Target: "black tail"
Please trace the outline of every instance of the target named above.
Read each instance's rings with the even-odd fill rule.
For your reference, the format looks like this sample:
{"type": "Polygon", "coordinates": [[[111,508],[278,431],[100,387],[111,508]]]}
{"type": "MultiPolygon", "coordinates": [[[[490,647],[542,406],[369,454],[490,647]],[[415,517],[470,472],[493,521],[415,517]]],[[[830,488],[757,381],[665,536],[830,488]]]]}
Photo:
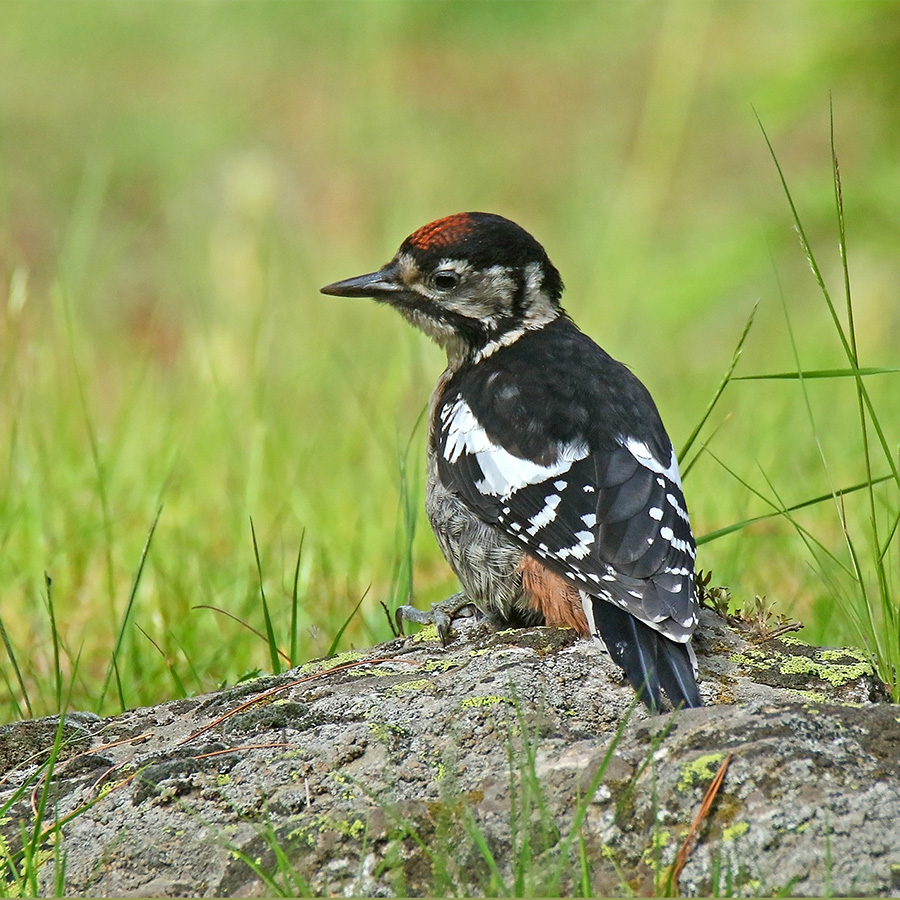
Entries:
{"type": "Polygon", "coordinates": [[[698,707],[703,706],[695,678],[691,661],[686,645],[672,641],[625,611],[605,601],[593,599],[595,624],[614,661],[623,669],[631,685],[652,712],[660,710],[663,689],[673,706],[698,707]]]}

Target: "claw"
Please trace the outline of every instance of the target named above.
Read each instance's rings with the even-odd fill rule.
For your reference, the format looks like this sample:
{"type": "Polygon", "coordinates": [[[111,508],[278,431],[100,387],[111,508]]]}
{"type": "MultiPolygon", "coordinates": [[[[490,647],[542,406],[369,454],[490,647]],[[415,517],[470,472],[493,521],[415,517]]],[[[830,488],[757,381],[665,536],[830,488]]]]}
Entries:
{"type": "Polygon", "coordinates": [[[432,604],[430,610],[424,611],[410,605],[406,605],[398,607],[395,614],[395,619],[399,632],[403,634],[403,619],[422,625],[435,624],[442,645],[446,646],[451,640],[451,627],[454,619],[477,615],[478,610],[466,597],[462,591],[443,601],[432,604]]]}

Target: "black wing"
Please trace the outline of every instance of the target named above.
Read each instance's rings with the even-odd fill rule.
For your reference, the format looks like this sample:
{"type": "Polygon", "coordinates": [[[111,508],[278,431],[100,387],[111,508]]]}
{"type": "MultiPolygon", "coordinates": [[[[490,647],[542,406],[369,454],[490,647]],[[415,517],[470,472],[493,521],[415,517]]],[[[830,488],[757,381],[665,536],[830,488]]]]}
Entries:
{"type": "Polygon", "coordinates": [[[694,582],[695,549],[673,450],[649,393],[634,376],[565,320],[522,338],[450,380],[435,412],[433,439],[441,480],[484,520],[500,526],[551,569],[592,596],[625,611],[672,641],[687,642],[696,625],[698,604],[694,582]]]}

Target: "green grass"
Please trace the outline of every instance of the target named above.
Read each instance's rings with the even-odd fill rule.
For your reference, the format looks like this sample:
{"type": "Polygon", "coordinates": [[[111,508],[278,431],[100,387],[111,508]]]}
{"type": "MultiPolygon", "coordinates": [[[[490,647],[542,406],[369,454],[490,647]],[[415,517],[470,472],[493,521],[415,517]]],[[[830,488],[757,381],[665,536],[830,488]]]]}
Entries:
{"type": "Polygon", "coordinates": [[[0,803],[0,823],[6,825],[13,817],[12,812],[26,797],[30,798],[33,817],[29,822],[20,822],[19,834],[15,837],[0,835],[0,897],[39,897],[39,877],[42,869],[48,861],[54,861],[54,876],[51,888],[53,896],[63,896],[65,892],[65,858],[62,846],[64,824],[90,807],[94,801],[59,820],[53,813],[53,774],[61,760],[62,751],[66,748],[66,720],[60,717],[51,743],[35,771],[0,803]]]}
{"type": "Polygon", "coordinates": [[[861,525],[851,520],[847,513],[843,494],[833,484],[829,461],[822,448],[821,425],[816,421],[806,384],[810,374],[803,371],[787,304],[784,302],[785,318],[795,356],[796,372],[808,413],[811,435],[820,451],[823,471],[831,482],[835,509],[845,541],[845,553],[839,556],[795,522],[795,528],[815,558],[831,596],[848,605],[863,646],[868,651],[883,681],[890,687],[894,702],[900,702],[900,568],[892,564],[894,555],[900,560],[900,540],[896,540],[900,516],[900,476],[898,446],[887,437],[886,419],[876,408],[866,381],[869,375],[896,374],[896,367],[868,369],[861,367],[848,261],[842,184],[832,117],[831,142],[835,207],[845,304],[843,319],[832,299],[771,143],[767,139],[807,258],[849,366],[845,369],[828,371],[824,378],[853,378],[859,418],[858,427],[859,449],[864,466],[866,510],[861,525]]]}
{"type": "Polygon", "coordinates": [[[456,590],[422,517],[422,411],[442,363],[440,352],[384,308],[319,296],[319,285],[378,266],[413,228],[439,215],[465,208],[491,209],[520,221],[544,243],[569,284],[565,304],[579,324],[648,383],[678,448],[702,419],[755,302],[760,305],[736,370],[699,433],[686,486],[698,535],[753,522],[702,546],[700,563],[741,600],[759,594],[806,623],[808,641],[866,643],[876,657],[897,666],[897,485],[888,482],[829,503],[804,504],[897,467],[899,375],[863,373],[900,366],[898,305],[896,68],[891,36],[900,31],[900,10],[887,3],[665,4],[412,2],[129,5],[101,2],[33,4],[11,0],[0,9],[0,437],[0,714],[6,720],[69,707],[107,712],[204,690],[343,646],[371,644],[391,634],[379,602],[429,604],[456,590]],[[845,187],[839,232],[853,278],[852,303],[825,304],[849,285],[837,245],[828,138],[829,90],[845,187]],[[821,282],[811,281],[753,107],[775,146],[821,282]],[[798,372],[805,378],[739,381],[735,377],[798,372]]]}

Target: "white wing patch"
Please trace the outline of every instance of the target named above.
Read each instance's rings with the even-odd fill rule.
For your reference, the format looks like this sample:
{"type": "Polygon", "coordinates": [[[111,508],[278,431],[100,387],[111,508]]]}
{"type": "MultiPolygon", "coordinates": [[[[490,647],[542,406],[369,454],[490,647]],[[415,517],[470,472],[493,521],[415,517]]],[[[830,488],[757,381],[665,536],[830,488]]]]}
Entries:
{"type": "Polygon", "coordinates": [[[511,454],[502,447],[492,442],[464,399],[460,398],[448,405],[440,413],[447,435],[443,453],[444,459],[453,465],[464,452],[474,456],[485,478],[475,485],[481,493],[505,499],[527,485],[539,484],[561,475],[569,470],[573,463],[588,456],[590,451],[585,442],[575,442],[559,446],[557,461],[547,466],[511,454]]]}
{"type": "MultiPolygon", "coordinates": [[[[552,555],[557,559],[563,561],[570,557],[577,559],[582,559],[589,555],[591,551],[591,546],[595,541],[595,534],[589,531],[580,531],[575,534],[578,542],[571,547],[563,548],[555,551],[552,555]]],[[[585,574],[577,571],[573,575],[583,581],[585,580],[585,574]]],[[[599,583],[599,577],[590,574],[586,577],[590,577],[597,583],[599,583]]]]}
{"type": "Polygon", "coordinates": [[[666,501],[672,506],[676,513],[684,522],[688,523],[689,521],[688,515],[685,509],[681,505],[678,498],[673,493],[666,493],[666,501]]]}
{"type": "Polygon", "coordinates": [[[533,536],[541,529],[555,520],[556,516],[556,508],[559,504],[562,498],[557,494],[553,494],[546,497],[544,503],[544,507],[536,514],[529,519],[529,522],[532,526],[527,533],[533,536]]]}
{"type": "Polygon", "coordinates": [[[679,489],[683,489],[676,455],[672,446],[670,458],[668,465],[661,463],[652,453],[647,444],[632,437],[619,437],[618,442],[628,450],[641,465],[650,470],[664,475],[670,480],[678,485],[679,489]]]}

